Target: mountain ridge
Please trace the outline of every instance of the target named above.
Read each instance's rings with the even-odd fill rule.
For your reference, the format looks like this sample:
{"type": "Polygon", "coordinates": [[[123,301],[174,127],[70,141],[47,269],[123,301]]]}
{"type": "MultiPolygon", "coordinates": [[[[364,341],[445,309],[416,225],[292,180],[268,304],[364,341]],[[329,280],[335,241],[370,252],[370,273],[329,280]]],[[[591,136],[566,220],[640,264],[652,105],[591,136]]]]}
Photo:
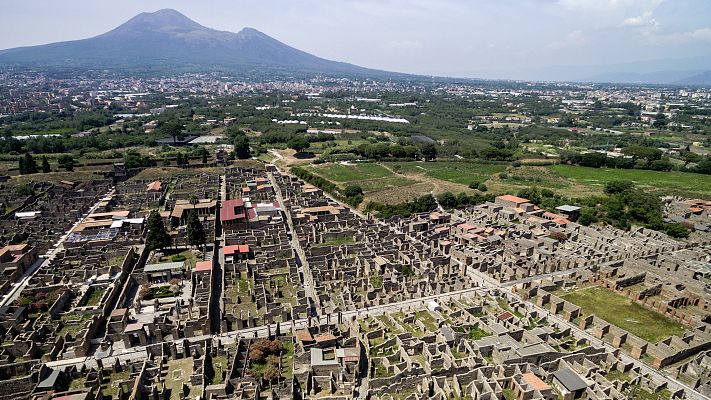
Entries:
{"type": "Polygon", "coordinates": [[[352,73],[374,75],[391,74],[384,71],[370,69],[346,63],[324,59],[287,45],[253,28],[244,28],[238,32],[221,31],[201,25],[176,10],[164,9],[154,12],[146,12],[138,14],[112,30],[90,38],[0,50],[0,64],[39,66],[108,66],[124,68],[152,66],[169,68],[190,65],[240,69],[259,67],[327,73],[352,73]]]}

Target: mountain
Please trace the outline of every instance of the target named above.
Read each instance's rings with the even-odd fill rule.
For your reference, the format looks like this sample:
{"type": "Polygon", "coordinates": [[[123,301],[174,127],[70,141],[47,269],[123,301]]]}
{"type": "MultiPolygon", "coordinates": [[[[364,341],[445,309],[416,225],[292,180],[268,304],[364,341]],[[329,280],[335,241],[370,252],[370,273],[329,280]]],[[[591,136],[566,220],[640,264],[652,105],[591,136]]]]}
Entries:
{"type": "Polygon", "coordinates": [[[113,30],[92,38],[4,50],[0,50],[0,65],[14,65],[38,67],[49,66],[115,68],[169,68],[204,67],[237,70],[255,70],[268,69],[325,73],[384,74],[385,72],[360,67],[351,64],[327,60],[296,49],[252,28],[246,28],[237,33],[215,30],[201,25],[175,10],[164,9],[151,13],[141,13],[113,30]]]}
{"type": "Polygon", "coordinates": [[[705,71],[695,75],[689,76],[683,79],[677,81],[674,83],[681,85],[706,86],[711,86],[711,70],[705,71]]]}

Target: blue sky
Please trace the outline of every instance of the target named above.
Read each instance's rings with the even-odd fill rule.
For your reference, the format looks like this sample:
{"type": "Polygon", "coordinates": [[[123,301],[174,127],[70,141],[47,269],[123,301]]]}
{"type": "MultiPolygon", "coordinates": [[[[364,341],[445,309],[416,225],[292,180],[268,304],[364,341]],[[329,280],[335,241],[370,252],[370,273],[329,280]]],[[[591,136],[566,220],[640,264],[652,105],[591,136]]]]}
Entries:
{"type": "Polygon", "coordinates": [[[4,0],[0,20],[0,49],[90,37],[105,32],[124,22],[139,12],[173,8],[208,27],[235,32],[246,26],[253,27],[290,45],[322,57],[380,69],[423,74],[482,77],[525,77],[526,71],[562,65],[609,65],[643,60],[711,56],[711,0],[333,0],[213,0],[124,0],[119,2],[90,0],[53,1],[47,0],[4,0]]]}

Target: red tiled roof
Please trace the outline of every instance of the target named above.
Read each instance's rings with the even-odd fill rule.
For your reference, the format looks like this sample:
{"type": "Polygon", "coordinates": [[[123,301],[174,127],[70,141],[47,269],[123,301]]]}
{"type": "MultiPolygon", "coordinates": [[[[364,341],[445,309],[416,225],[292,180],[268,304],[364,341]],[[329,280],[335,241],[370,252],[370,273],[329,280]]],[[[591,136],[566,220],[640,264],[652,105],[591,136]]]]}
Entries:
{"type": "Polygon", "coordinates": [[[302,342],[313,342],[313,337],[310,332],[306,329],[301,329],[303,330],[297,330],[296,333],[296,339],[302,342]]]}
{"type": "Polygon", "coordinates": [[[241,254],[245,254],[249,253],[249,245],[242,244],[244,245],[233,245],[225,246],[224,249],[224,254],[227,255],[241,254]]]}
{"type": "Polygon", "coordinates": [[[202,262],[197,262],[194,270],[199,272],[203,272],[212,271],[212,261],[200,261],[202,262]]]}
{"type": "Polygon", "coordinates": [[[513,314],[508,311],[506,311],[498,316],[497,319],[500,321],[505,321],[511,318],[513,318],[513,314]]]}
{"type": "Polygon", "coordinates": [[[519,197],[511,195],[501,195],[503,196],[499,196],[495,199],[499,200],[513,203],[518,204],[528,203],[530,201],[529,200],[519,197]]]}
{"type": "Polygon", "coordinates": [[[525,382],[536,390],[547,390],[551,387],[543,381],[534,374],[532,373],[523,373],[522,376],[525,382]]]}
{"type": "Polygon", "coordinates": [[[239,219],[244,219],[244,213],[237,213],[237,208],[244,207],[244,201],[241,199],[232,199],[224,202],[221,207],[220,214],[220,221],[224,222],[239,219]]]}
{"type": "Polygon", "coordinates": [[[157,180],[147,185],[147,187],[146,191],[160,191],[162,187],[162,183],[161,182],[157,180]]]}
{"type": "Polygon", "coordinates": [[[322,342],[335,340],[337,339],[333,334],[329,333],[326,333],[315,336],[314,339],[318,342],[322,342]]]}
{"type": "Polygon", "coordinates": [[[462,223],[464,224],[460,224],[458,227],[463,230],[466,231],[472,230],[476,228],[476,226],[466,223],[462,223]]]}

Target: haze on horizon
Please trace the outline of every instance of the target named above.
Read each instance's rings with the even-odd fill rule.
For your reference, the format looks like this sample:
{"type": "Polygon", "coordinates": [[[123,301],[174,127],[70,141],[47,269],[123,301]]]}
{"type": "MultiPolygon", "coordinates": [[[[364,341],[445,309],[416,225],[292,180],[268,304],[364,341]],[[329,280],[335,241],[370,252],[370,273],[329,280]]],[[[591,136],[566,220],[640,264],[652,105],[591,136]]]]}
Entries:
{"type": "Polygon", "coordinates": [[[320,1],[310,0],[238,1],[218,0],[203,2],[183,0],[125,0],[120,6],[94,1],[49,2],[38,0],[6,0],[0,18],[0,49],[87,38],[109,31],[139,13],[171,7],[206,27],[235,32],[245,27],[253,27],[291,46],[325,58],[377,69],[418,74],[466,77],[526,79],[547,79],[557,67],[611,65],[661,59],[682,60],[665,64],[665,68],[683,68],[685,58],[711,57],[711,0],[346,0],[320,1]]]}

